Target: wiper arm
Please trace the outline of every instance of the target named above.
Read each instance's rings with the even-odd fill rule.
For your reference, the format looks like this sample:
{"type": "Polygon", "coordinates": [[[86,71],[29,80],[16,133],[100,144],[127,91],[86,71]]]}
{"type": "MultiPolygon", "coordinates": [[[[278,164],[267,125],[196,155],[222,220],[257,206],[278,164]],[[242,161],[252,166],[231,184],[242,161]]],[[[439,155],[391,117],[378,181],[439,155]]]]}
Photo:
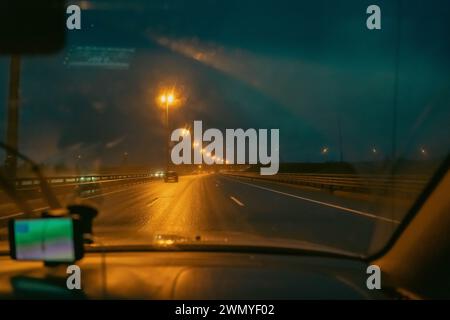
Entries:
{"type": "Polygon", "coordinates": [[[15,201],[18,206],[24,213],[28,215],[32,213],[32,209],[31,208],[28,204],[16,190],[14,186],[11,182],[11,181],[7,179],[1,169],[0,171],[0,185],[5,191],[7,195],[15,201]]]}
{"type": "MultiPolygon", "coordinates": [[[[9,146],[2,142],[0,142],[0,147],[11,153],[12,153],[30,165],[32,170],[39,180],[40,184],[41,190],[50,208],[53,209],[61,208],[61,204],[52,191],[48,183],[37,164],[29,158],[18,151],[14,148],[9,146]]],[[[11,187],[10,185],[7,193],[11,194],[11,187]]],[[[13,186],[12,190],[16,190],[13,186]]]]}

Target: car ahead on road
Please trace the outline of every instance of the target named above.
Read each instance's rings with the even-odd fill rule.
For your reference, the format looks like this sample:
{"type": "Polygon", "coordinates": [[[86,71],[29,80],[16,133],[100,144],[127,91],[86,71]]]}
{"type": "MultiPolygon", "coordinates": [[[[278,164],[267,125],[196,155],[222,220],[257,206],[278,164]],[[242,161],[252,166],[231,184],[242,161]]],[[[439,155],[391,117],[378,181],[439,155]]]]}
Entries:
{"type": "Polygon", "coordinates": [[[167,171],[164,176],[164,181],[167,182],[178,182],[178,176],[177,172],[173,171],[167,171]]]}
{"type": "Polygon", "coordinates": [[[94,183],[85,183],[75,186],[74,193],[78,196],[82,198],[99,195],[102,193],[102,188],[100,184],[101,183],[97,183],[93,182],[94,183]]]}

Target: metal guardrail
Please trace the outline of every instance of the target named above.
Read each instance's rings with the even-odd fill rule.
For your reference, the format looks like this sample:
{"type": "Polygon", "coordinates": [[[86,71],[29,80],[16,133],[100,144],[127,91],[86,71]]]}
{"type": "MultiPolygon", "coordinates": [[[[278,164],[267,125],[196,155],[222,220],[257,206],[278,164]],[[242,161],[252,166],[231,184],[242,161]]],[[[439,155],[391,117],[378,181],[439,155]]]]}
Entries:
{"type": "MultiPolygon", "coordinates": [[[[271,181],[299,185],[323,189],[333,192],[338,190],[356,192],[385,194],[388,193],[416,194],[420,192],[426,184],[428,180],[426,176],[412,175],[401,175],[397,176],[383,175],[330,174],[310,174],[288,173],[281,173],[271,176],[263,176],[258,173],[244,172],[226,172],[225,174],[252,179],[271,181]]],[[[99,183],[142,180],[156,180],[162,178],[149,173],[143,174],[124,174],[88,175],[78,176],[74,175],[68,176],[63,176],[47,177],[48,183],[53,186],[66,186],[99,183]]],[[[15,181],[18,190],[34,189],[39,188],[39,180],[35,178],[19,178],[15,181]]]]}
{"type": "MultiPolygon", "coordinates": [[[[55,195],[71,194],[75,192],[83,197],[87,195],[101,194],[102,192],[119,187],[147,183],[162,179],[164,177],[149,173],[140,174],[97,174],[61,176],[55,176],[45,177],[55,195]]],[[[42,192],[40,182],[36,177],[24,177],[15,179],[16,190],[27,200],[37,199],[42,197],[42,192]]],[[[4,190],[0,188],[0,203],[2,204],[11,200],[4,190]]]]}
{"type": "MultiPolygon", "coordinates": [[[[122,181],[143,180],[141,179],[155,180],[159,178],[153,174],[147,173],[149,174],[119,174],[97,175],[85,175],[79,176],[75,175],[67,176],[63,176],[45,177],[48,183],[53,186],[65,186],[87,184],[98,183],[115,182],[122,181]]],[[[17,178],[15,182],[17,189],[20,190],[34,189],[39,187],[40,181],[36,178],[17,178]]]]}
{"type": "Polygon", "coordinates": [[[258,173],[242,172],[226,172],[225,174],[252,179],[285,183],[312,187],[321,189],[325,189],[331,192],[340,190],[354,192],[384,194],[392,193],[401,194],[416,194],[420,192],[429,180],[426,176],[412,175],[401,175],[397,176],[383,175],[367,175],[345,174],[310,174],[288,173],[281,173],[271,176],[263,176],[258,173]]]}

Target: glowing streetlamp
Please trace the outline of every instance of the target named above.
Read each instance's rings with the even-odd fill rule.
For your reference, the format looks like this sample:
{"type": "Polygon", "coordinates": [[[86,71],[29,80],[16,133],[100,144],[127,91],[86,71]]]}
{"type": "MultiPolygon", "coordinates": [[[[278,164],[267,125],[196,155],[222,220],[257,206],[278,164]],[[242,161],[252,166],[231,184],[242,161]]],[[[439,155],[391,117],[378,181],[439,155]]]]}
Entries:
{"type": "Polygon", "coordinates": [[[425,147],[422,146],[420,149],[420,152],[423,157],[425,157],[429,154],[428,153],[425,147]]]}
{"type": "Polygon", "coordinates": [[[182,129],[182,135],[184,136],[188,136],[190,133],[191,132],[187,129],[182,129]]]}
{"type": "Polygon", "coordinates": [[[324,157],[326,162],[329,160],[327,160],[328,158],[329,148],[325,146],[325,148],[324,146],[321,150],[321,153],[324,157]]]}
{"type": "Polygon", "coordinates": [[[169,171],[169,162],[170,154],[169,156],[170,148],[170,138],[169,117],[169,106],[174,104],[175,100],[175,96],[174,96],[173,92],[164,92],[159,98],[159,100],[166,110],[166,135],[167,139],[165,156],[166,160],[166,172],[169,171]]]}

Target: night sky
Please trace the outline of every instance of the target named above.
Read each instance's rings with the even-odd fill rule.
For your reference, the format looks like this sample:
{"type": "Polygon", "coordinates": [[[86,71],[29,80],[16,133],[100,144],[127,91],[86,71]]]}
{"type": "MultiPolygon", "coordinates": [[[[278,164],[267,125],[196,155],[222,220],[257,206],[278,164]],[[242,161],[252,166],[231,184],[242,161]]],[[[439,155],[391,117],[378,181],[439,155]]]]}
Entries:
{"type": "MultiPolygon", "coordinates": [[[[72,164],[79,153],[83,156],[83,161],[111,165],[120,164],[124,152],[128,152],[130,164],[159,164],[164,160],[162,154],[164,139],[163,109],[159,108],[155,100],[162,87],[175,85],[184,99],[183,104],[170,112],[172,129],[203,119],[204,128],[280,128],[280,161],[321,161],[338,159],[338,124],[340,119],[345,161],[373,160],[372,147],[378,148],[377,160],[386,157],[391,153],[396,48],[399,44],[398,154],[411,158],[420,157],[419,148],[426,147],[429,157],[443,157],[450,149],[450,1],[404,0],[401,12],[401,37],[397,43],[397,1],[359,1],[355,0],[279,1],[116,1],[111,6],[102,1],[93,1],[89,10],[82,11],[82,31],[69,31],[65,50],[56,55],[22,58],[20,149],[38,161],[52,164],[61,163],[72,164]],[[75,46],[134,48],[129,67],[124,70],[95,67],[69,67],[63,63],[75,46]],[[369,31],[366,27],[366,7],[375,3],[382,8],[382,31],[369,31]],[[326,160],[320,152],[325,145],[330,151],[326,160]]],[[[0,57],[0,131],[4,138],[8,84],[8,57],[0,57]]]]}

